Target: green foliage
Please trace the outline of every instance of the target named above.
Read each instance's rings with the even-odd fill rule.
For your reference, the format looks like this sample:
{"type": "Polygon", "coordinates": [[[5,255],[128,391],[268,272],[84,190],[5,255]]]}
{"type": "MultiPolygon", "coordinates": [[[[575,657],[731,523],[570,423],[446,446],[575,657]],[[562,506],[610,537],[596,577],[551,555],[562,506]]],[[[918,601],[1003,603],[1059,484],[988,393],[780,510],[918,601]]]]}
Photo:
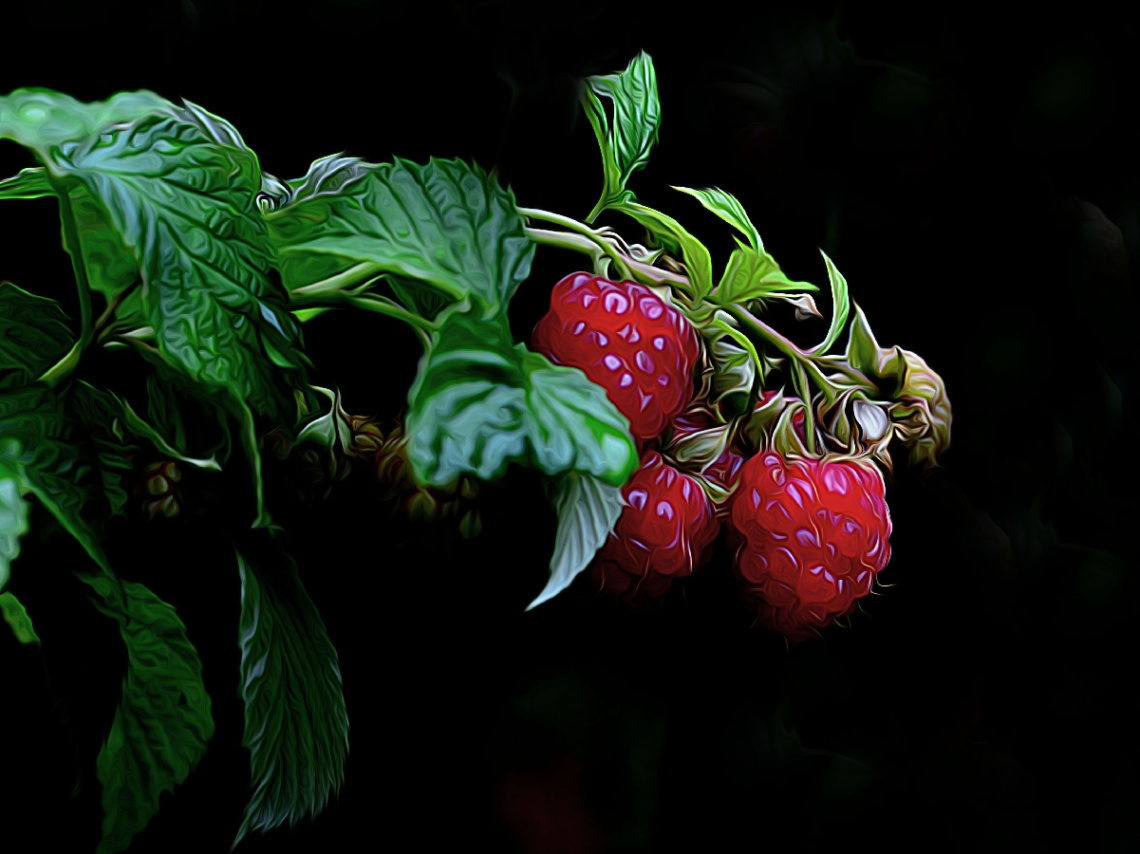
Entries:
{"type": "Polygon", "coordinates": [[[20,554],[20,539],[28,530],[28,506],[22,495],[22,485],[19,469],[9,461],[0,459],[0,591],[2,591],[11,575],[10,565],[20,554]]]}
{"type": "MultiPolygon", "coordinates": [[[[504,311],[518,284],[528,276],[534,247],[527,237],[512,194],[477,167],[459,161],[434,159],[422,166],[398,158],[392,163],[373,165],[352,158],[334,157],[316,161],[305,178],[291,183],[291,201],[265,215],[286,288],[302,293],[337,275],[357,269],[352,283],[382,273],[397,274],[396,293],[407,299],[416,289],[411,280],[431,286],[439,295],[422,299],[433,315],[444,305],[470,295],[493,313],[504,311]]],[[[418,304],[418,296],[407,301],[418,304]]]]}
{"type": "Polygon", "coordinates": [[[818,291],[818,287],[810,283],[793,281],[787,278],[773,258],[762,250],[740,246],[731,253],[723,278],[715,291],[715,300],[723,304],[741,304],[760,299],[788,298],[791,292],[802,291],[818,291]]]}
{"type": "Polygon", "coordinates": [[[581,101],[599,143],[603,163],[604,185],[600,200],[585,222],[592,223],[600,212],[622,200],[630,200],[634,197],[625,187],[632,174],[646,165],[652,147],[658,140],[660,121],[660,106],[657,91],[655,70],[649,55],[641,51],[622,73],[589,77],[584,82],[581,92],[581,101]],[[608,116],[602,97],[611,102],[612,122],[608,116]]]}
{"type": "Polygon", "coordinates": [[[576,576],[587,567],[614,527],[625,505],[620,486],[610,485],[591,475],[570,471],[551,481],[548,490],[558,516],[558,524],[554,554],[550,563],[550,578],[545,588],[528,606],[527,611],[551,599],[569,586],[576,576]]]}
{"type": "Polygon", "coordinates": [[[241,613],[239,626],[241,693],[245,707],[245,733],[242,744],[250,750],[253,793],[234,843],[234,847],[252,830],[263,832],[288,822],[291,827],[306,814],[316,817],[324,808],[330,795],[340,791],[348,749],[348,721],[337,655],[316,607],[303,587],[293,560],[277,548],[236,553],[241,585],[241,613]]]}
{"type": "Polygon", "coordinates": [[[9,625],[18,641],[25,644],[30,643],[41,644],[40,638],[35,632],[30,618],[23,604],[8,590],[0,594],[0,614],[9,625]]]}
{"type": "Polygon", "coordinates": [[[185,781],[203,755],[214,730],[210,700],[203,682],[199,657],[174,609],[141,584],[119,580],[105,563],[100,573],[80,576],[100,596],[95,607],[118,622],[128,655],[128,669],[110,732],[96,760],[97,773],[103,788],[103,837],[96,854],[126,851],[132,837],[144,829],[158,809],[161,793],[185,781]]]}
{"type": "Polygon", "coordinates": [[[56,301],[30,293],[8,281],[0,281],[0,390],[33,381],[67,352],[72,345],[74,337],[69,320],[56,301]]]}
{"type": "Polygon", "coordinates": [[[707,209],[738,230],[747,238],[752,249],[763,253],[763,243],[758,232],[740,203],[736,198],[727,192],[718,188],[694,189],[674,186],[674,189],[694,197],[707,209]]]}
{"type": "Polygon", "coordinates": [[[452,311],[432,338],[431,351],[422,358],[419,373],[409,393],[409,458],[420,483],[444,487],[466,472],[488,481],[502,476],[509,462],[523,462],[551,476],[571,470],[588,473],[611,485],[623,485],[636,467],[637,455],[626,418],[611,404],[601,387],[589,381],[580,370],[556,365],[521,345],[512,345],[504,322],[483,319],[471,312],[452,311]]]}

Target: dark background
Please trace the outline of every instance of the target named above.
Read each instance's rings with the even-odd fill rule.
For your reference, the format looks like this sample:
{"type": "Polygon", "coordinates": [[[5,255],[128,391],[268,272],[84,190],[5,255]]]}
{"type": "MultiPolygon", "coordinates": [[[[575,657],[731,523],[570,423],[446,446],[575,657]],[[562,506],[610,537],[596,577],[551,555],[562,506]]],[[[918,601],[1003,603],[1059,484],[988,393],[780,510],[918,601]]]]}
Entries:
{"type": "MultiPolygon", "coordinates": [[[[1140,851],[1136,670],[1135,277],[1140,228],[1134,22],[1075,7],[1052,19],[911,6],[905,18],[822,4],[794,12],[706,2],[666,10],[635,3],[327,3],[305,12],[265,2],[10,4],[4,7],[0,91],[46,85],[88,102],[137,87],[196,102],[233,122],[273,175],[299,177],[314,158],[340,151],[367,159],[458,157],[497,167],[522,204],[584,217],[601,189],[597,146],[574,98],[578,76],[619,70],[643,47],[656,65],[663,117],[660,145],[632,188],[707,240],[719,268],[732,246],[728,228],[668,185],[721,186],[738,196],[789,276],[826,284],[819,246],[835,260],[882,343],[916,350],[945,379],[954,410],[953,445],[942,470],[924,478],[899,456],[888,496],[894,527],[888,591],[866,602],[851,627],[789,651],[735,605],[726,550],[654,614],[615,612],[580,584],[532,613],[522,610],[543,585],[556,524],[532,475],[516,471],[486,498],[484,536],[460,549],[376,511],[371,484],[353,481],[290,520],[301,571],[339,650],[351,725],[347,783],[320,819],[243,842],[244,852],[458,848],[513,852],[813,850],[862,842],[888,850],[991,850],[1071,845],[1083,850],[1140,851]]],[[[76,546],[28,535],[10,587],[30,609],[44,647],[21,647],[1,630],[5,851],[94,850],[101,818],[94,759],[112,718],[125,660],[115,624],[92,609],[70,569],[85,558],[76,546]]],[[[177,606],[201,655],[218,728],[198,769],[163,805],[131,851],[227,851],[248,794],[237,685],[238,579],[229,547],[209,529],[183,519],[153,526],[121,551],[119,569],[177,606]]],[[[319,385],[340,385],[350,412],[396,416],[420,353],[411,333],[380,317],[325,315],[305,327],[319,385]]],[[[75,306],[53,201],[5,202],[0,276],[75,306]]],[[[583,262],[543,248],[511,311],[520,339],[543,312],[551,285],[583,262]]],[[[805,347],[823,337],[825,321],[796,322],[789,314],[773,320],[805,347]]],[[[0,145],[4,176],[33,163],[22,148],[0,145]]]]}

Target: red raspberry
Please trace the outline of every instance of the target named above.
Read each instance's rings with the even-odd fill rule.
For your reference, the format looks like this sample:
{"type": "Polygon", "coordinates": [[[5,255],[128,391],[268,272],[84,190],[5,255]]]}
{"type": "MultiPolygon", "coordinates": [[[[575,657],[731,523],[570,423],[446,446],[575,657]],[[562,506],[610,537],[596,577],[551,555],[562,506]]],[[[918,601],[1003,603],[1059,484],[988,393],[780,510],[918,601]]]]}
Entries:
{"type": "Polygon", "coordinates": [[[674,579],[691,574],[712,556],[711,546],[719,533],[720,523],[715,517],[712,503],[697,481],[665,463],[659,453],[650,450],[643,456],[641,465],[622,492],[627,504],[607,540],[599,550],[592,564],[590,578],[600,588],[632,602],[640,598],[661,598],[668,592],[674,579]]]}
{"type": "Polygon", "coordinates": [[[609,399],[630,421],[632,435],[643,443],[657,438],[672,418],[684,410],[693,397],[693,372],[700,359],[700,342],[695,330],[684,316],[643,285],[632,282],[616,283],[581,271],[564,278],[553,288],[550,311],[535,326],[531,347],[559,364],[580,368],[590,380],[605,388],[609,399]]]}
{"type": "Polygon", "coordinates": [[[735,549],[734,570],[745,586],[745,596],[758,606],[760,623],[794,641],[802,640],[833,621],[854,611],[857,599],[870,593],[876,576],[889,563],[891,523],[882,475],[871,465],[847,460],[805,459],[790,461],[768,450],[749,459],[741,469],[739,488],[732,501],[730,537],[735,549]]]}

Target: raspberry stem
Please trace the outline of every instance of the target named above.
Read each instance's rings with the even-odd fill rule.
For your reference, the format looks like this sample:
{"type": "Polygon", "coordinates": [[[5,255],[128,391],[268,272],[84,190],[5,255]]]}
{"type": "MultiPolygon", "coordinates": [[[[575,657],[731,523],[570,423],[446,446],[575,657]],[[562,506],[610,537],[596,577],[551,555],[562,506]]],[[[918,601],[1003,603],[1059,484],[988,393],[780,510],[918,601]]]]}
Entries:
{"type": "MultiPolygon", "coordinates": [[[[802,351],[794,343],[766,324],[741,305],[725,305],[724,308],[739,319],[754,332],[807,371],[814,383],[820,388],[829,404],[834,403],[838,396],[834,382],[823,374],[816,357],[802,351]]],[[[857,388],[876,393],[877,389],[864,375],[844,363],[838,362],[832,364],[836,371],[857,388]]]]}
{"type": "MultiPolygon", "coordinates": [[[[594,229],[569,217],[538,209],[519,208],[519,213],[529,219],[537,219],[561,226],[576,234],[583,236],[589,241],[588,250],[597,259],[603,254],[613,261],[623,279],[632,279],[632,274],[625,259],[616,247],[601,237],[594,229]]],[[[549,237],[558,233],[526,228],[527,233],[540,242],[550,242],[549,237]],[[535,235],[534,231],[538,231],[542,238],[535,235]]],[[[565,248],[578,249],[584,245],[576,241],[568,244],[559,244],[565,248]]]]}

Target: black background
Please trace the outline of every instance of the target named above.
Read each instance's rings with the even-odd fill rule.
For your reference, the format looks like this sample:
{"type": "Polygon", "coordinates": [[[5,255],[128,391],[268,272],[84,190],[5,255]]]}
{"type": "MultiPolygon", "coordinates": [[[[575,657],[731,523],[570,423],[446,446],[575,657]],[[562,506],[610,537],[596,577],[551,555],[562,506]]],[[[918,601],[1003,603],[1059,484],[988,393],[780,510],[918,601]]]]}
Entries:
{"type": "MultiPolygon", "coordinates": [[[[835,260],[882,343],[916,350],[945,380],[954,409],[953,445],[942,469],[925,478],[898,457],[888,496],[894,527],[888,591],[866,603],[850,628],[793,649],[756,628],[734,602],[726,550],[654,614],[614,612],[580,584],[531,613],[522,610],[543,585],[556,525],[532,476],[519,470],[486,498],[484,536],[460,549],[376,512],[369,483],[341,486],[329,505],[288,519],[303,575],[339,650],[351,725],[347,783],[320,819],[243,842],[244,852],[474,848],[505,852],[812,850],[865,843],[887,850],[991,850],[1069,844],[1084,850],[1140,850],[1135,617],[1135,276],[1140,227],[1134,23],[1081,7],[1050,19],[912,6],[906,17],[820,4],[794,12],[707,2],[667,10],[635,3],[327,3],[308,11],[265,2],[157,2],[10,4],[4,8],[0,90],[48,86],[88,102],[138,87],[193,101],[235,123],[267,172],[290,179],[337,150],[366,159],[460,157],[498,168],[522,204],[584,217],[601,189],[597,146],[574,98],[577,76],[620,70],[640,47],[654,58],[663,113],[660,145],[632,188],[706,240],[719,266],[732,246],[728,228],[668,185],[723,187],[738,196],[790,277],[826,283],[819,246],[835,260]],[[767,104],[738,69],[773,80],[781,98],[767,104]]],[[[20,647],[2,630],[4,782],[0,834],[6,851],[94,850],[101,814],[93,761],[112,718],[125,660],[115,624],[92,609],[70,569],[85,558],[76,546],[28,535],[10,587],[29,607],[44,646],[20,647]]],[[[248,768],[237,689],[238,580],[229,546],[211,530],[186,519],[154,525],[119,550],[119,569],[177,606],[201,655],[218,727],[205,757],[130,850],[226,852],[247,798],[248,768]]],[[[342,387],[349,411],[395,417],[416,369],[416,338],[390,320],[328,313],[305,326],[318,385],[342,387]]],[[[54,201],[4,202],[0,276],[76,309],[54,201]]],[[[511,309],[516,335],[523,339],[544,310],[551,285],[583,261],[543,248],[511,309]]],[[[805,347],[821,339],[827,325],[788,316],[773,320],[805,347]]],[[[4,176],[33,163],[21,148],[0,145],[4,176]]]]}

